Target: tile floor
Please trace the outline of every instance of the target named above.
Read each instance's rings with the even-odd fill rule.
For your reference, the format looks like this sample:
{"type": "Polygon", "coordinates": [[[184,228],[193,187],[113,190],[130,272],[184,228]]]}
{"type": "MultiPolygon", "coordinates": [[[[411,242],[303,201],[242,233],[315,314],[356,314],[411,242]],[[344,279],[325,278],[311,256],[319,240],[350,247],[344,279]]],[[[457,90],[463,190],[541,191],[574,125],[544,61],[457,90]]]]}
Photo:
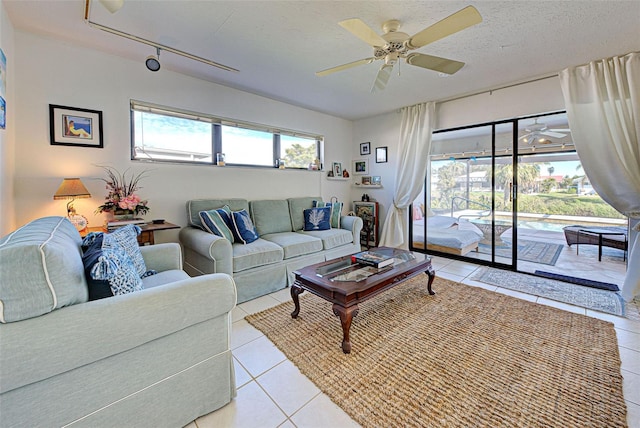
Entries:
{"type": "MultiPolygon", "coordinates": [[[[290,302],[289,288],[272,294],[238,305],[233,312],[232,348],[234,356],[238,392],[236,399],[223,408],[204,416],[189,424],[186,428],[255,427],[267,428],[274,427],[359,427],[350,417],[334,404],[311,382],[260,332],[245,321],[245,316],[285,302],[290,302]]],[[[473,264],[433,256],[433,263],[437,276],[469,285],[481,287],[512,296],[609,321],[614,323],[618,339],[624,395],[627,406],[628,427],[640,427],[640,322],[605,314],[534,296],[495,287],[469,279],[479,267],[473,264]]]]}

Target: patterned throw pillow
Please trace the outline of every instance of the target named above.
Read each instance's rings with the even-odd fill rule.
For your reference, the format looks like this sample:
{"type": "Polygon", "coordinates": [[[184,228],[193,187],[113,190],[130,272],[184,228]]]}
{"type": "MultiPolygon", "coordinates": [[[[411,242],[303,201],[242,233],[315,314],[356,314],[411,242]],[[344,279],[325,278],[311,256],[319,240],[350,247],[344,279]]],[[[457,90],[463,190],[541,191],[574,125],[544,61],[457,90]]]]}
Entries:
{"type": "Polygon", "coordinates": [[[141,233],[141,228],[136,225],[128,225],[117,229],[107,234],[111,239],[118,243],[124,250],[131,260],[139,277],[141,276],[147,271],[145,263],[136,237],[141,233]]]}
{"type": "Polygon", "coordinates": [[[234,239],[230,226],[232,222],[230,215],[230,209],[228,214],[224,208],[198,212],[205,230],[211,233],[224,238],[233,243],[234,239]]]}
{"type": "Polygon", "coordinates": [[[318,201],[313,201],[313,207],[331,207],[331,221],[330,219],[331,228],[340,228],[341,213],[342,211],[343,203],[339,202],[332,203],[328,202],[318,201]]]}
{"type": "Polygon", "coordinates": [[[253,242],[259,238],[254,226],[248,213],[245,209],[240,211],[232,212],[233,227],[232,231],[236,242],[246,244],[253,242]]]}
{"type": "Polygon", "coordinates": [[[134,264],[130,257],[111,232],[103,235],[101,250],[102,254],[97,257],[97,261],[90,269],[90,277],[95,280],[108,281],[112,294],[117,295],[125,294],[143,289],[143,284],[134,264]]]}
{"type": "Polygon", "coordinates": [[[331,214],[331,207],[327,206],[328,207],[305,209],[304,212],[304,231],[310,231],[327,230],[331,228],[330,222],[331,214]]]}

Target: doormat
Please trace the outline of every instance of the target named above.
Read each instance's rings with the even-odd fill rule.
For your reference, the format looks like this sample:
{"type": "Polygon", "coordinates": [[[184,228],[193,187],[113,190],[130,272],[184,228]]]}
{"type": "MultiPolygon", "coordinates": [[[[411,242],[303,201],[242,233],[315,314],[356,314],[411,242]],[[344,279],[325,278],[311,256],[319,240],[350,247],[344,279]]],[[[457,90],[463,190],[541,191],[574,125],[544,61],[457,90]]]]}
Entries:
{"type": "Polygon", "coordinates": [[[551,279],[555,279],[570,283],[588,287],[596,288],[604,290],[613,291],[619,291],[617,284],[608,283],[575,277],[549,272],[537,270],[534,273],[539,276],[551,279]]]}
{"type": "MultiPolygon", "coordinates": [[[[518,260],[554,266],[558,259],[563,248],[563,244],[557,244],[544,242],[524,240],[518,240],[517,256],[518,260]]],[[[495,252],[496,257],[512,258],[512,248],[510,243],[503,241],[503,245],[496,245],[495,252]]],[[[481,243],[479,243],[478,251],[487,254],[491,254],[491,245],[481,243]]]]}
{"type": "Polygon", "coordinates": [[[492,268],[483,268],[471,279],[500,287],[558,301],[585,308],[620,316],[625,316],[625,302],[619,293],[571,284],[561,281],[492,268]]]}

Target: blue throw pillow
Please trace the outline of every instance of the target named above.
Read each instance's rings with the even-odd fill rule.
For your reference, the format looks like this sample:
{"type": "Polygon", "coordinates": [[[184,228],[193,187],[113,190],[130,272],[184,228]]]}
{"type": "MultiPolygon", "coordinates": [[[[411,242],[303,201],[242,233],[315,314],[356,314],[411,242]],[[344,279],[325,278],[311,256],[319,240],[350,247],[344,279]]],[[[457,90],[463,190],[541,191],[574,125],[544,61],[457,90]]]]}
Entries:
{"type": "Polygon", "coordinates": [[[331,221],[330,219],[331,228],[340,228],[340,223],[343,204],[342,202],[337,202],[333,203],[320,201],[313,201],[313,207],[331,207],[331,221]]]}
{"type": "Polygon", "coordinates": [[[305,209],[304,212],[304,231],[308,231],[327,230],[331,228],[330,220],[331,216],[331,207],[327,206],[328,207],[305,209]]]}
{"type": "Polygon", "coordinates": [[[229,226],[231,221],[230,216],[224,209],[218,209],[214,210],[204,211],[198,212],[205,230],[211,233],[224,238],[233,243],[235,239],[229,226]]]}
{"type": "Polygon", "coordinates": [[[233,227],[232,231],[234,236],[235,241],[243,244],[247,244],[253,242],[259,238],[254,226],[247,211],[245,210],[234,212],[232,212],[233,227]]]}
{"type": "Polygon", "coordinates": [[[91,271],[94,265],[98,263],[99,259],[103,254],[102,249],[103,235],[102,233],[90,233],[83,242],[83,254],[82,259],[84,267],[85,276],[88,284],[89,300],[96,300],[113,296],[108,280],[100,280],[94,279],[91,275],[91,271]]]}

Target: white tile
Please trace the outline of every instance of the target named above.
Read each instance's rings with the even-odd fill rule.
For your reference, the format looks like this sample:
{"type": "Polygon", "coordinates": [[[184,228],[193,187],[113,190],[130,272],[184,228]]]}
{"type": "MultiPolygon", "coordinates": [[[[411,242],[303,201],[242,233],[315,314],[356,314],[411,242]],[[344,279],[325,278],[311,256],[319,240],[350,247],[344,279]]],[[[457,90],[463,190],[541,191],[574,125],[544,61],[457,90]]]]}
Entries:
{"type": "Polygon", "coordinates": [[[627,407],[627,423],[629,428],[635,428],[640,427],[640,405],[625,400],[627,407]]]}
{"type": "Polygon", "coordinates": [[[502,288],[498,287],[499,288],[496,288],[495,292],[514,297],[524,300],[535,302],[538,298],[539,297],[528,294],[512,290],[502,288]]]}
{"type": "Polygon", "coordinates": [[[254,378],[258,376],[286,359],[285,355],[266,337],[263,336],[255,340],[233,350],[233,355],[254,378]]]}
{"type": "Polygon", "coordinates": [[[275,306],[282,303],[270,295],[265,295],[249,301],[243,303],[239,305],[242,310],[249,314],[254,314],[275,306]]]}
{"type": "Polygon", "coordinates": [[[610,314],[600,312],[587,309],[587,315],[596,318],[606,321],[612,322],[616,328],[636,333],[640,333],[640,322],[617,316],[610,314]]]}
{"type": "Polygon", "coordinates": [[[293,423],[298,427],[311,428],[319,428],[338,427],[342,428],[357,427],[361,426],[354,421],[339,407],[335,404],[325,395],[319,395],[290,418],[293,423]]]}
{"type": "Polygon", "coordinates": [[[458,275],[452,273],[441,271],[436,271],[436,281],[438,279],[437,278],[441,278],[449,280],[455,282],[460,282],[464,280],[464,276],[458,275]]]}
{"type": "Polygon", "coordinates": [[[287,419],[284,414],[258,385],[253,381],[238,390],[237,397],[221,409],[199,418],[195,421],[198,428],[253,428],[257,427],[266,428],[275,428],[282,424],[287,419]]]}
{"type": "Polygon", "coordinates": [[[640,375],[638,374],[632,373],[625,370],[621,370],[623,378],[623,393],[625,400],[640,405],[640,375]]]}
{"type": "Polygon", "coordinates": [[[638,351],[640,351],[640,334],[616,328],[615,329],[618,341],[618,346],[638,351]]]}
{"type": "Polygon", "coordinates": [[[234,356],[233,363],[234,361],[234,366],[236,382],[236,387],[239,388],[253,380],[252,376],[246,371],[234,356]]]}
{"type": "Polygon", "coordinates": [[[244,318],[247,314],[245,311],[238,306],[235,306],[231,312],[232,316],[232,322],[235,322],[244,319],[244,318]]]}
{"type": "Polygon", "coordinates": [[[237,321],[232,324],[231,345],[232,350],[238,347],[257,339],[264,334],[249,324],[246,320],[242,319],[242,320],[237,321]]]}
{"type": "Polygon", "coordinates": [[[269,296],[279,301],[280,302],[292,302],[291,292],[291,288],[287,286],[287,288],[277,291],[273,293],[269,294],[269,296]]]}
{"type": "Polygon", "coordinates": [[[619,351],[622,365],[621,366],[622,370],[628,371],[640,375],[640,352],[621,347],[619,347],[619,351]]]}
{"type": "Polygon", "coordinates": [[[465,277],[467,276],[477,269],[479,267],[476,265],[472,265],[468,263],[457,261],[452,263],[443,267],[443,268],[439,269],[438,273],[441,274],[445,272],[465,277]]]}
{"type": "Polygon", "coordinates": [[[294,364],[287,360],[264,373],[256,379],[258,383],[285,413],[290,416],[321,392],[307,377],[302,374],[294,364]]]}
{"type": "Polygon", "coordinates": [[[581,314],[586,316],[586,310],[585,308],[557,301],[540,297],[537,299],[537,303],[556,308],[564,310],[569,312],[581,314]]]}

